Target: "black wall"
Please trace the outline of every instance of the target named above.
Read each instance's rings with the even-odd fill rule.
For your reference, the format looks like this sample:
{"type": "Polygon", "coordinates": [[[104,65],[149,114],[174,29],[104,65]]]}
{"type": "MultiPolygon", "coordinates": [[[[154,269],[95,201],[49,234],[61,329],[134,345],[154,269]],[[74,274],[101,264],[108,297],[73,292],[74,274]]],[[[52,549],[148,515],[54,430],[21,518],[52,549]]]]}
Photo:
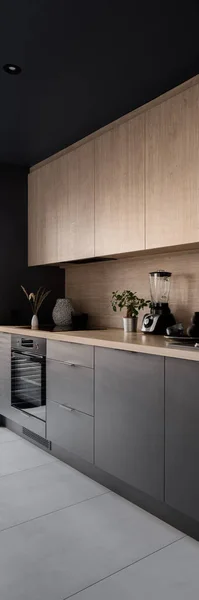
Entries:
{"type": "Polygon", "coordinates": [[[27,222],[28,205],[27,204],[27,178],[28,172],[26,168],[0,164],[0,169],[0,324],[30,324],[31,314],[29,304],[20,287],[21,284],[30,291],[35,291],[42,285],[52,291],[39,313],[39,319],[40,323],[48,323],[52,322],[51,314],[56,298],[65,296],[65,270],[58,267],[28,267],[27,262],[27,243],[28,239],[27,222]]]}

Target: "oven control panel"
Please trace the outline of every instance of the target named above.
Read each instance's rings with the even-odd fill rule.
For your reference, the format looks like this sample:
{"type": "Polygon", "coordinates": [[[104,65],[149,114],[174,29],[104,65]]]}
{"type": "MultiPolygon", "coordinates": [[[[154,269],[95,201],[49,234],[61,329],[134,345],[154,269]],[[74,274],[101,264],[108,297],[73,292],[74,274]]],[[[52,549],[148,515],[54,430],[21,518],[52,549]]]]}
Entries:
{"type": "Polygon", "coordinates": [[[30,354],[42,356],[46,356],[46,341],[44,338],[40,338],[25,336],[12,335],[11,338],[11,346],[13,350],[19,350],[27,354],[30,354]]]}

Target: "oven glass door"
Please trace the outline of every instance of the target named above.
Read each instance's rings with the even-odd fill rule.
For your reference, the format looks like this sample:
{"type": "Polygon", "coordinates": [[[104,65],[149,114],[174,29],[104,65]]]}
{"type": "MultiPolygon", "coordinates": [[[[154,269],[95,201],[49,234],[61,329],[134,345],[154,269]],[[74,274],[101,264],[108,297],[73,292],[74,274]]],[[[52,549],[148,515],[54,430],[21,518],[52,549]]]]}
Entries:
{"type": "Polygon", "coordinates": [[[31,415],[43,421],[46,421],[46,410],[45,367],[45,358],[37,356],[30,355],[23,352],[12,350],[12,360],[11,364],[12,378],[12,384],[11,403],[14,407],[31,415]]]}

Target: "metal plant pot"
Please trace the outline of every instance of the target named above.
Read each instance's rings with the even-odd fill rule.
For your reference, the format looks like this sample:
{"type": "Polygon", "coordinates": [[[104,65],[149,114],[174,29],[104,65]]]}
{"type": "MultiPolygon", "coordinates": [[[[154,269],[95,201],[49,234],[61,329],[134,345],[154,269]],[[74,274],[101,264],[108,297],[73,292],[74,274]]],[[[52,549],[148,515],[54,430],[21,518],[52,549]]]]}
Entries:
{"type": "Polygon", "coordinates": [[[127,333],[132,332],[133,330],[133,318],[131,317],[125,317],[123,318],[123,322],[124,332],[127,333]]]}

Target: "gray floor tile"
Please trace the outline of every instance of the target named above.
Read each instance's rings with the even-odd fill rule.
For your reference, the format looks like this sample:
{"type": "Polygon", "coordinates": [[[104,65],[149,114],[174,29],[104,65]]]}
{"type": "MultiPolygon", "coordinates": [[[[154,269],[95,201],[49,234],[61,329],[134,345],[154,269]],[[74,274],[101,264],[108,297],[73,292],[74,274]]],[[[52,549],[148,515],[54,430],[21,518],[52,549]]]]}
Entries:
{"type": "Polygon", "coordinates": [[[0,427],[0,444],[6,442],[14,441],[22,439],[18,436],[18,435],[4,427],[0,427]]]}
{"type": "Polygon", "coordinates": [[[79,502],[92,497],[109,492],[105,488],[72,468],[58,461],[29,470],[20,472],[0,478],[0,530],[50,512],[79,502]]]}
{"type": "Polygon", "coordinates": [[[26,441],[19,438],[19,440],[1,444],[0,449],[0,476],[7,474],[42,465],[51,462],[55,460],[52,456],[41,450],[35,446],[26,441]]]}
{"type": "Polygon", "coordinates": [[[5,600],[60,600],[77,592],[152,552],[179,538],[182,534],[159,520],[112,493],[109,493],[87,501],[7,530],[0,532],[0,599],[5,600]]]}
{"type": "Polygon", "coordinates": [[[198,600],[199,596],[199,543],[189,538],[184,538],[164,549],[101,582],[75,595],[74,600],[170,600],[198,600]]]}

